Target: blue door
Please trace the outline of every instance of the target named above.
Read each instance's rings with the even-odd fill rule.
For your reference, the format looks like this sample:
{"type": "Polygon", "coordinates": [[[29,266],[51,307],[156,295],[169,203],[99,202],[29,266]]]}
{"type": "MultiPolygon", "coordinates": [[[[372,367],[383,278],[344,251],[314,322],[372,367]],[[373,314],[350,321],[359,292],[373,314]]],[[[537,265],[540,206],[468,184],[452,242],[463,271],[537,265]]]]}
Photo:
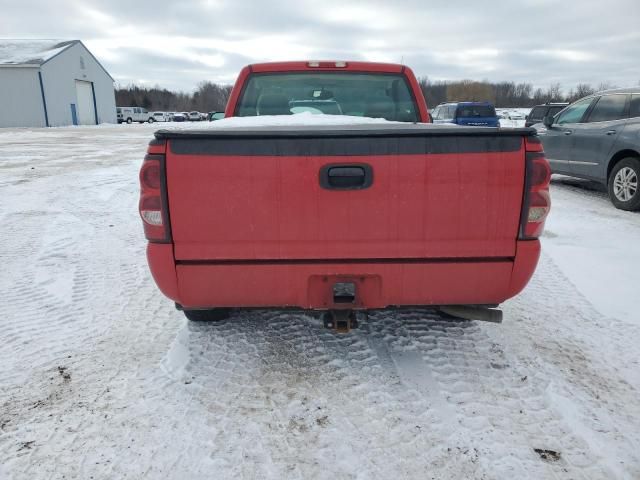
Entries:
{"type": "Polygon", "coordinates": [[[70,104],[71,110],[72,119],[73,125],[78,125],[78,121],[76,109],[76,105],[74,104],[70,104]]]}

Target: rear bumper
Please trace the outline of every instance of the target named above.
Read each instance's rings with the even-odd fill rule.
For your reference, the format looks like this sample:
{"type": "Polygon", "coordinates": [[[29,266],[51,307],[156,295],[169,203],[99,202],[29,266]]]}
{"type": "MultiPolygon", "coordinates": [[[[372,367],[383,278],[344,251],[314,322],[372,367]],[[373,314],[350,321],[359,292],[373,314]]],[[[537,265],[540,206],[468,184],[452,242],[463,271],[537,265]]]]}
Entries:
{"type": "Polygon", "coordinates": [[[416,305],[443,305],[498,304],[516,295],[526,286],[536,267],[540,252],[540,242],[535,240],[517,242],[516,256],[512,259],[404,261],[310,262],[191,262],[175,264],[172,245],[149,243],[147,253],[150,269],[159,289],[169,298],[187,308],[234,307],[296,307],[308,309],[353,308],[361,309],[416,305]],[[333,290],[334,283],[354,283],[356,293],[354,302],[347,305],[334,303],[333,290]]]}

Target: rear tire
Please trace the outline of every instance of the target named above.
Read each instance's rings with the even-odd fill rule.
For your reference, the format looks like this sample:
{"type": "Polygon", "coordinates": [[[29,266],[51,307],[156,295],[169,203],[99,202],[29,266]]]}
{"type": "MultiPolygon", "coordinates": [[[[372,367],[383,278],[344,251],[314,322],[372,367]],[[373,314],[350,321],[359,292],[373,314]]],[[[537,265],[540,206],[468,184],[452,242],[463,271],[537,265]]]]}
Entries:
{"type": "Polygon", "coordinates": [[[618,162],[613,168],[608,179],[608,192],[611,201],[616,208],[628,211],[635,211],[640,210],[640,159],[632,157],[627,157],[618,162]]]}
{"type": "Polygon", "coordinates": [[[215,309],[201,310],[184,310],[183,312],[187,318],[191,321],[198,322],[215,322],[227,319],[230,314],[230,308],[213,308],[215,309]]]}
{"type": "Polygon", "coordinates": [[[126,123],[128,124],[132,124],[132,118],[127,118],[126,123]]]}
{"type": "Polygon", "coordinates": [[[154,123],[155,119],[153,118],[149,118],[148,121],[148,123],[154,123]]]}

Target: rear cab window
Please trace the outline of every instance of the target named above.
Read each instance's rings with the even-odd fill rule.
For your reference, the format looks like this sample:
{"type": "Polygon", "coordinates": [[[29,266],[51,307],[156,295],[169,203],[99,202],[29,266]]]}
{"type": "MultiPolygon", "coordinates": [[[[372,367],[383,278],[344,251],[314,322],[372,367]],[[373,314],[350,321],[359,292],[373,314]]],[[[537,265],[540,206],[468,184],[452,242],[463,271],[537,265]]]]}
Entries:
{"type": "MultiPolygon", "coordinates": [[[[529,114],[528,118],[532,121],[542,121],[543,119],[547,114],[548,107],[541,106],[539,107],[534,107],[529,114]]],[[[550,111],[548,115],[551,115],[550,111]]]]}
{"type": "Polygon", "coordinates": [[[496,113],[494,107],[487,105],[460,105],[457,107],[456,118],[478,118],[495,117],[496,113]]]}
{"type": "Polygon", "coordinates": [[[566,107],[564,106],[551,106],[545,114],[545,116],[550,116],[555,117],[555,115],[556,115],[566,107]]]}
{"type": "Polygon", "coordinates": [[[418,109],[404,76],[400,74],[354,73],[329,72],[255,73],[249,77],[237,105],[236,116],[287,115],[295,113],[308,112],[316,114],[340,114],[365,117],[380,118],[395,121],[414,122],[418,121],[418,109]]]}

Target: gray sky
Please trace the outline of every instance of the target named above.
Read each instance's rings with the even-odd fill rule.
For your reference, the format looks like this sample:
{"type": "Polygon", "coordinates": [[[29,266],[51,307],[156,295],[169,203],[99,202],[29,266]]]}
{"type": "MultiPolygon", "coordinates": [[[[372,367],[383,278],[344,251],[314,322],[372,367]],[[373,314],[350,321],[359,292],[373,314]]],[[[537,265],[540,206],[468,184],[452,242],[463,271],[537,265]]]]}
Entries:
{"type": "Polygon", "coordinates": [[[640,0],[396,0],[369,0],[360,2],[344,0],[275,0],[271,1],[175,0],[164,2],[157,0],[0,0],[0,36],[8,38],[53,38],[82,40],[120,84],[136,83],[190,92],[201,79],[231,84],[243,65],[256,62],[307,59],[347,59],[406,63],[419,76],[428,76],[432,79],[477,79],[525,81],[544,87],[560,81],[565,91],[579,83],[597,84],[607,81],[619,86],[636,85],[640,80],[640,0]]]}

